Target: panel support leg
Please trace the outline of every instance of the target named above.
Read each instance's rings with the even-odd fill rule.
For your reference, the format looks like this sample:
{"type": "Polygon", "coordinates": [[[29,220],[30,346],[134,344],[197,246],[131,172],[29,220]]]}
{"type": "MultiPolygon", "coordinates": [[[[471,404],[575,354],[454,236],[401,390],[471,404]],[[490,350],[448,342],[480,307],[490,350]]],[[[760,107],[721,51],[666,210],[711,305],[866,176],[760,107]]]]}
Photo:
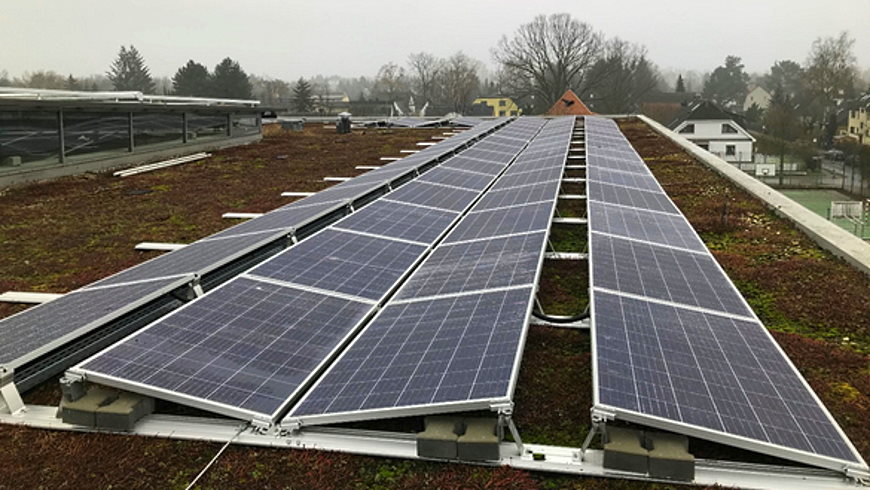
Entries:
{"type": "Polygon", "coordinates": [[[499,440],[503,440],[504,436],[504,427],[507,427],[516,444],[519,456],[524,453],[524,447],[519,433],[512,419],[512,403],[508,406],[500,406],[498,409],[498,418],[497,431],[499,440]]]}
{"type": "Polygon", "coordinates": [[[5,406],[5,410],[14,415],[24,410],[25,406],[14,382],[13,375],[14,369],[0,366],[0,400],[5,406]]]}

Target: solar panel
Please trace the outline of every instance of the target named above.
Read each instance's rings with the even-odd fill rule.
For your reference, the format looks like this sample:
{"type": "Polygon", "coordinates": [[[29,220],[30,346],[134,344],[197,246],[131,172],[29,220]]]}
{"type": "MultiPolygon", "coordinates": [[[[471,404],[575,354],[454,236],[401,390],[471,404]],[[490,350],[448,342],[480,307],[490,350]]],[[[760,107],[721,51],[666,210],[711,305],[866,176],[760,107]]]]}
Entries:
{"type": "Polygon", "coordinates": [[[587,152],[586,160],[589,166],[612,170],[618,170],[624,172],[635,173],[646,175],[650,172],[642,161],[626,158],[614,158],[596,155],[587,152]]]}
{"type": "Polygon", "coordinates": [[[390,193],[387,200],[408,203],[453,211],[462,211],[478,197],[480,191],[475,191],[437,185],[415,181],[402,186],[397,190],[390,193]]]}
{"type": "Polygon", "coordinates": [[[697,253],[597,234],[593,231],[591,238],[593,284],[597,287],[627,293],[743,316],[750,316],[751,312],[712,257],[707,254],[697,253]]]}
{"type": "Polygon", "coordinates": [[[387,237],[426,243],[433,243],[457,218],[457,213],[430,208],[424,208],[396,202],[389,202],[378,200],[341,220],[332,228],[358,231],[387,237]]]}
{"type": "Polygon", "coordinates": [[[140,390],[166,398],[168,393],[183,403],[234,416],[271,418],[371,312],[374,305],[245,278],[238,278],[179,309],[143,330],[84,362],[77,369],[93,380],[106,384],[127,386],[131,383],[140,390]]]}
{"type": "Polygon", "coordinates": [[[289,419],[305,416],[354,412],[356,416],[370,410],[378,410],[388,416],[412,412],[409,407],[476,401],[478,408],[489,408],[490,402],[510,399],[512,388],[512,375],[524,339],[525,319],[529,312],[531,287],[466,296],[457,296],[387,306],[359,336],[290,413],[289,419]]]}
{"type": "MultiPolygon", "coordinates": [[[[762,325],[753,319],[742,320],[596,291],[594,295],[595,339],[597,367],[598,404],[701,427],[728,436],[739,436],[822,456],[855,462],[860,461],[854,450],[762,325]]],[[[746,441],[734,441],[746,448],[746,441]]]]}
{"type": "Polygon", "coordinates": [[[542,246],[546,233],[542,232],[478,241],[438,246],[396,295],[397,299],[419,298],[528,284],[535,282],[542,246]]]}
{"type": "Polygon", "coordinates": [[[484,161],[467,157],[464,151],[460,156],[454,157],[440,165],[439,168],[454,168],[471,172],[476,172],[489,175],[496,175],[504,170],[504,165],[500,163],[494,163],[491,161],[484,161]]]}
{"type": "Polygon", "coordinates": [[[427,246],[330,229],[326,229],[294,246],[291,250],[276,256],[251,270],[249,274],[373,300],[378,300],[403,276],[422,254],[427,246]]]}
{"type": "Polygon", "coordinates": [[[662,192],[655,192],[607,184],[599,182],[588,182],[587,187],[588,197],[590,201],[597,201],[637,208],[674,214],[680,214],[678,210],[666,195],[662,192]]]}
{"type": "Polygon", "coordinates": [[[611,205],[595,201],[590,201],[588,206],[589,210],[589,226],[592,231],[682,248],[706,253],[707,249],[689,223],[681,216],[646,211],[644,210],[611,205]]]}
{"type": "Polygon", "coordinates": [[[207,237],[202,241],[267,231],[290,230],[308,221],[323,215],[334,209],[339,201],[333,201],[321,203],[300,205],[281,207],[258,218],[245,221],[239,224],[207,237]]]}
{"type": "Polygon", "coordinates": [[[463,219],[451,233],[445,239],[443,243],[447,244],[458,241],[470,240],[496,236],[547,230],[552,219],[553,207],[552,200],[502,209],[473,212],[463,219]]]}
{"type": "Polygon", "coordinates": [[[14,368],[58,346],[79,335],[138,307],[189,282],[194,277],[176,275],[169,278],[88,290],[77,290],[46,303],[32,307],[4,319],[0,333],[0,365],[14,368]]]}
{"type": "Polygon", "coordinates": [[[425,172],[417,181],[435,183],[465,188],[471,190],[484,190],[494,178],[490,175],[468,172],[457,169],[445,168],[436,168],[425,172]]]}
{"type": "Polygon", "coordinates": [[[480,210],[524,204],[554,199],[558,191],[561,181],[555,180],[550,182],[532,184],[524,186],[501,190],[493,190],[484,195],[480,202],[475,206],[475,210],[480,210]]]}
{"type": "Polygon", "coordinates": [[[587,170],[588,179],[594,181],[656,192],[662,192],[662,189],[657,180],[652,175],[646,174],[630,173],[619,171],[604,169],[598,166],[590,165],[587,170]]]}
{"type": "Polygon", "coordinates": [[[494,190],[501,190],[521,186],[561,179],[564,171],[562,167],[553,167],[546,169],[536,169],[525,171],[515,171],[522,169],[512,168],[514,171],[506,173],[492,188],[494,190]]]}

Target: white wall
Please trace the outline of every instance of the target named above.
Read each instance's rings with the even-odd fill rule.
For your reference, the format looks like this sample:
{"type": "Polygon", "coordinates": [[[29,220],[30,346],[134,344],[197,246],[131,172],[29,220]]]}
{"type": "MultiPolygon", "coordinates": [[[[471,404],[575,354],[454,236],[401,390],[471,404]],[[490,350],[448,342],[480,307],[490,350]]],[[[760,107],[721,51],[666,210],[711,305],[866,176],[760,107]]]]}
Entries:
{"type": "Polygon", "coordinates": [[[754,141],[749,134],[733,121],[727,120],[686,120],[677,127],[675,132],[697,144],[706,144],[708,149],[712,153],[729,162],[753,162],[753,149],[754,141]],[[727,124],[736,129],[738,133],[722,133],[722,124],[727,124]],[[689,133],[680,132],[688,124],[694,124],[694,133],[689,133]],[[735,145],[734,155],[726,155],[727,145],[735,145]]]}

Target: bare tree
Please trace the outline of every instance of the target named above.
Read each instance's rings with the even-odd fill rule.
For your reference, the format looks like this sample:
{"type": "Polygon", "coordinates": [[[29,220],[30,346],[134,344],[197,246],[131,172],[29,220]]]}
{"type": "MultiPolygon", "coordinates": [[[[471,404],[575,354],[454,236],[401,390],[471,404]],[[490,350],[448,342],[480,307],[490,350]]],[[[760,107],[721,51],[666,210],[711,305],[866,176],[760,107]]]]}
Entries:
{"type": "Polygon", "coordinates": [[[655,88],[660,83],[655,68],[646,56],[646,51],[644,47],[615,38],[608,42],[603,55],[590,70],[587,92],[582,92],[582,97],[588,101],[594,110],[603,113],[624,113],[637,111],[640,99],[655,88]]]}
{"type": "Polygon", "coordinates": [[[510,39],[503,37],[493,51],[493,57],[502,66],[503,80],[510,93],[519,97],[528,96],[534,97],[536,107],[540,109],[548,107],[570,87],[583,91],[588,83],[589,70],[595,62],[603,42],[602,35],[594,31],[590,25],[578,21],[568,14],[553,14],[548,17],[543,15],[537,16],[532,22],[522,25],[510,39]]]}
{"type": "Polygon", "coordinates": [[[410,54],[408,61],[409,69],[411,76],[411,84],[417,95],[420,100],[421,105],[431,101],[433,98],[436,80],[443,67],[443,61],[431,54],[424,52],[410,54]]]}
{"type": "Polygon", "coordinates": [[[450,106],[454,112],[463,113],[467,111],[478,90],[480,82],[477,72],[481,63],[469,57],[462,52],[458,52],[443,62],[443,67],[440,71],[437,79],[437,83],[441,97],[440,102],[450,106]]]}
{"type": "Polygon", "coordinates": [[[373,90],[378,96],[382,96],[386,98],[388,102],[393,102],[397,101],[399,96],[403,95],[408,89],[408,83],[406,74],[404,69],[396,64],[391,62],[384,65],[379,69],[375,82],[373,90]]]}

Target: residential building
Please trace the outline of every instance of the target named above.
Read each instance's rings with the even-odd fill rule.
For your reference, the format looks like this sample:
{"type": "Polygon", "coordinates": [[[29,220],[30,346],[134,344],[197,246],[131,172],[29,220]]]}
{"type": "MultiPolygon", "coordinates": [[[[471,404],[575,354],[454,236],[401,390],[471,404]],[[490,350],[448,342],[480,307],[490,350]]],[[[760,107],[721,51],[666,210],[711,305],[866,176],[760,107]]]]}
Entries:
{"type": "Polygon", "coordinates": [[[639,103],[641,113],[653,119],[662,124],[667,125],[672,121],[689,105],[699,96],[695,93],[691,92],[669,92],[651,91],[643,96],[639,103]]]}
{"type": "Polygon", "coordinates": [[[490,97],[481,97],[474,100],[472,105],[477,107],[471,111],[478,115],[486,115],[499,117],[504,116],[517,116],[522,114],[522,110],[519,107],[510,97],[500,96],[494,96],[490,97]]]}
{"type": "Polygon", "coordinates": [[[848,119],[846,131],[846,136],[864,145],[870,145],[870,94],[862,97],[848,112],[848,119]]]}
{"type": "Polygon", "coordinates": [[[693,103],[689,106],[670,124],[670,128],[702,148],[729,162],[737,163],[753,161],[755,138],[741,126],[742,118],[736,114],[726,111],[711,101],[704,100],[693,103]]]}
{"type": "Polygon", "coordinates": [[[580,99],[573,90],[568,89],[553,105],[547,112],[546,115],[554,116],[565,115],[595,115],[580,99]]]}
{"type": "Polygon", "coordinates": [[[770,104],[772,96],[767,90],[760,86],[757,86],[750,90],[745,99],[743,105],[743,111],[746,112],[755,104],[759,109],[766,110],[770,104]]]}

